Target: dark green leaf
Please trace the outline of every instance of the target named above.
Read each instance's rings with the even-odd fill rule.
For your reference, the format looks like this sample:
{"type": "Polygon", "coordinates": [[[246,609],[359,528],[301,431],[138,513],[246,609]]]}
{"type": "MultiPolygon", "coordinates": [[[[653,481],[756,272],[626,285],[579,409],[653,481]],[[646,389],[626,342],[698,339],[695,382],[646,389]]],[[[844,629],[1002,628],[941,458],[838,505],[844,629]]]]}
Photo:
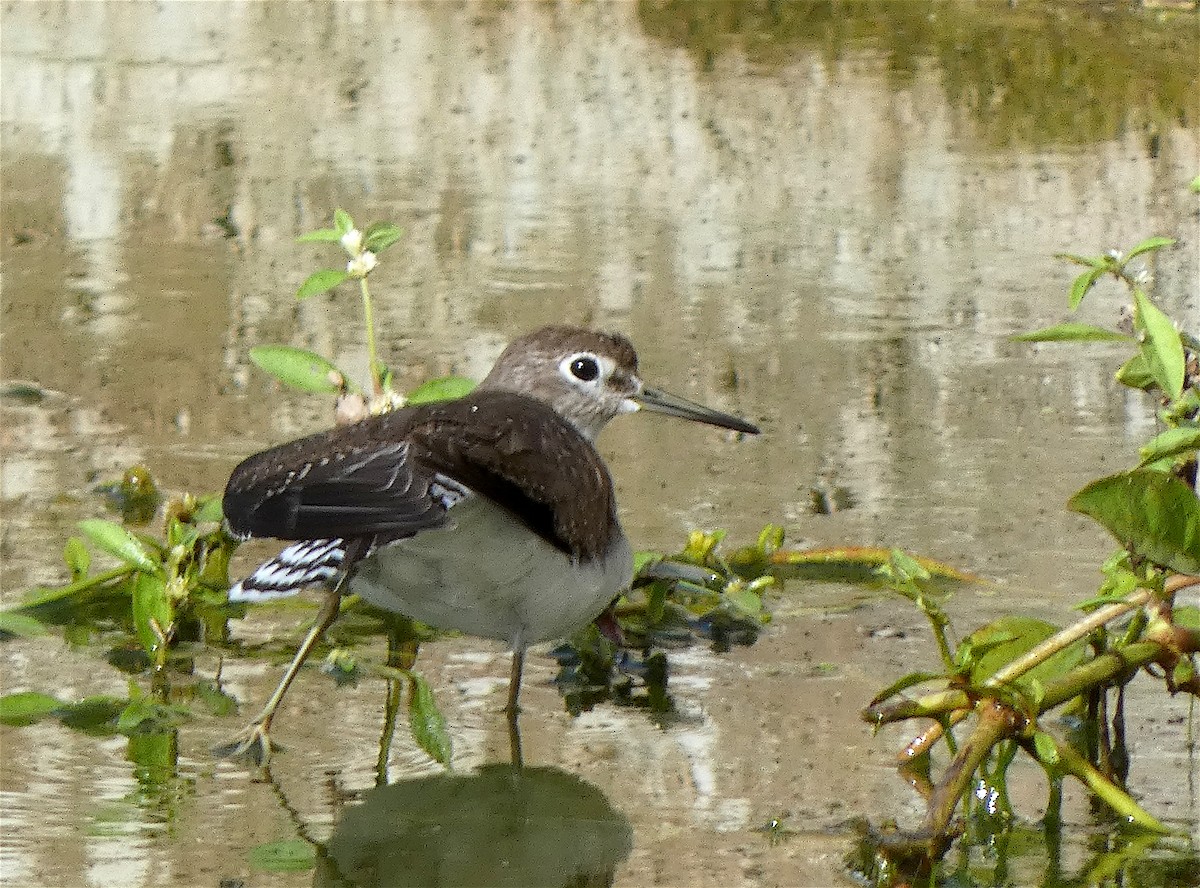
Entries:
{"type": "Polygon", "coordinates": [[[1152,237],[1143,241],[1130,250],[1126,258],[1128,260],[1145,253],[1163,248],[1175,244],[1176,240],[1166,237],[1152,237]]]}
{"type": "Polygon", "coordinates": [[[30,616],[9,610],[2,610],[0,614],[0,632],[20,637],[34,637],[47,634],[47,630],[41,622],[30,616]]]}
{"type": "Polygon", "coordinates": [[[250,865],[256,869],[269,872],[292,872],[309,870],[315,866],[316,852],[312,845],[300,839],[288,840],[257,845],[250,850],[248,857],[250,865]]]}
{"type": "Polygon", "coordinates": [[[334,213],[334,227],[343,235],[354,228],[354,223],[349,214],[338,207],[334,213]]]}
{"type": "Polygon", "coordinates": [[[403,235],[403,229],[391,223],[381,222],[370,225],[364,233],[364,239],[363,246],[365,250],[370,251],[378,255],[399,240],[403,235]]]}
{"type": "Polygon", "coordinates": [[[296,292],[296,299],[301,300],[330,290],[342,283],[349,277],[348,272],[342,269],[325,269],[312,273],[302,284],[296,292]]]}
{"type": "Polygon", "coordinates": [[[76,524],[82,533],[96,546],[137,569],[151,573],[162,573],[162,567],[157,557],[145,544],[123,527],[105,519],[86,519],[76,524]]]}
{"type": "Polygon", "coordinates": [[[1164,567],[1186,574],[1200,573],[1200,503],[1194,491],[1178,478],[1166,473],[1141,469],[1099,479],[1075,494],[1068,503],[1069,508],[1093,518],[1105,527],[1130,551],[1164,567]]]}
{"type": "Polygon", "coordinates": [[[474,381],[466,378],[455,376],[447,376],[427,381],[420,385],[407,395],[406,403],[412,405],[432,402],[453,400],[464,396],[472,391],[477,385],[474,381]]]}
{"type": "Polygon", "coordinates": [[[1105,267],[1099,267],[1083,273],[1073,280],[1069,298],[1069,308],[1073,311],[1078,308],[1086,294],[1105,271],[1105,267]]]}
{"type": "Polygon", "coordinates": [[[1020,334],[1010,337],[1013,341],[1036,342],[1099,341],[1131,341],[1132,337],[1113,331],[1087,324],[1068,322],[1027,333],[1020,334]]]}
{"type": "Polygon", "coordinates": [[[441,764],[448,765],[451,755],[451,743],[444,717],[438,708],[428,683],[419,674],[414,673],[410,674],[410,690],[408,703],[411,734],[418,745],[429,756],[441,764]]]}
{"type": "Polygon", "coordinates": [[[1179,334],[1170,318],[1153,304],[1141,290],[1135,290],[1135,324],[1146,334],[1141,346],[1141,352],[1153,377],[1163,392],[1173,399],[1181,397],[1185,376],[1185,355],[1179,334]]]}
{"type": "Polygon", "coordinates": [[[297,242],[301,243],[314,242],[339,242],[343,234],[335,229],[320,229],[302,235],[297,238],[297,242]]]}
{"type": "Polygon", "coordinates": [[[1160,460],[1187,454],[1194,455],[1200,448],[1200,426],[1191,425],[1173,428],[1162,432],[1141,448],[1139,452],[1142,461],[1139,468],[1160,460]]]}
{"type": "Polygon", "coordinates": [[[56,712],[62,723],[72,729],[94,734],[107,735],[115,733],[116,720],[128,704],[127,700],[98,695],[87,697],[77,702],[64,704],[56,712]]]}
{"type": "Polygon", "coordinates": [[[258,367],[293,388],[310,393],[327,394],[340,392],[346,377],[337,367],[322,357],[307,350],[285,346],[256,346],[250,350],[249,356],[258,367]]]}
{"type": "Polygon", "coordinates": [[[116,724],[117,731],[128,736],[140,733],[162,732],[177,725],[189,715],[185,707],[164,704],[147,695],[130,701],[118,717],[116,724]]]}
{"type": "Polygon", "coordinates": [[[1123,364],[1115,373],[1115,380],[1128,387],[1141,390],[1147,390],[1156,383],[1143,356],[1140,351],[1123,364]]]}
{"type": "Polygon", "coordinates": [[[62,701],[49,695],[30,691],[9,694],[0,697],[0,723],[12,726],[25,726],[33,724],[54,712],[64,705],[62,701]]]}
{"type": "Polygon", "coordinates": [[[80,580],[86,577],[90,568],[90,554],[82,540],[77,537],[70,537],[66,543],[63,554],[64,560],[71,574],[72,582],[80,580]]]}
{"type": "Polygon", "coordinates": [[[154,660],[160,648],[164,646],[172,629],[173,617],[173,607],[168,595],[165,583],[162,577],[139,572],[134,579],[132,602],[132,614],[137,635],[148,655],[154,660]]]}

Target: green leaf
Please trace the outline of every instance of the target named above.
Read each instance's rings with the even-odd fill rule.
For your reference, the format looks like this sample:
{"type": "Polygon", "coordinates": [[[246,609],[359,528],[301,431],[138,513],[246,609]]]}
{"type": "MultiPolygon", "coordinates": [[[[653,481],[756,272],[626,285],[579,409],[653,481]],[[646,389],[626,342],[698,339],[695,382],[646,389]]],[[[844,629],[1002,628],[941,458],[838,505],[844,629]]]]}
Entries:
{"type": "Polygon", "coordinates": [[[477,385],[474,381],[463,377],[453,376],[446,376],[425,382],[410,392],[406,398],[406,404],[413,405],[433,402],[454,400],[462,397],[471,392],[477,385]]]}
{"type": "Polygon", "coordinates": [[[762,601],[760,596],[752,590],[743,586],[739,586],[726,593],[724,597],[741,611],[748,616],[757,617],[762,610],[762,601]]]}
{"type": "MultiPolygon", "coordinates": [[[[981,686],[999,670],[1016,660],[1059,631],[1053,624],[1030,617],[1010,615],[998,619],[972,632],[968,638],[977,655],[969,670],[972,685],[981,686]]],[[[1053,655],[1016,679],[1014,683],[1025,688],[1027,692],[1035,688],[1035,681],[1043,686],[1062,676],[1081,662],[1086,650],[1086,640],[1080,640],[1053,655]]]]}
{"type": "Polygon", "coordinates": [[[62,705],[56,712],[62,723],[71,729],[99,735],[110,735],[116,732],[115,727],[116,721],[120,714],[128,704],[126,700],[95,694],[78,701],[62,705]]]}
{"type": "Polygon", "coordinates": [[[1185,376],[1185,355],[1179,334],[1170,318],[1153,304],[1140,289],[1135,291],[1135,325],[1146,334],[1141,346],[1141,352],[1152,375],[1161,389],[1172,399],[1178,398],[1182,393],[1185,376]]]}
{"type": "Polygon", "coordinates": [[[10,610],[2,610],[0,614],[0,632],[7,633],[14,636],[28,638],[47,634],[47,628],[39,621],[33,617],[10,610]]]}
{"type": "Polygon", "coordinates": [[[37,722],[56,711],[65,704],[58,699],[42,693],[29,691],[9,694],[0,697],[0,723],[12,726],[27,726],[37,722]]]}
{"type": "Polygon", "coordinates": [[[1186,574],[1200,573],[1200,500],[1187,484],[1170,474],[1142,469],[1100,479],[1082,489],[1069,500],[1068,507],[1098,521],[1132,552],[1156,564],[1186,574]]]}
{"type": "Polygon", "coordinates": [[[346,380],[345,376],[335,365],[313,352],[288,346],[256,346],[249,351],[250,358],[258,367],[290,387],[310,393],[327,394],[340,392],[346,380]]]}
{"type": "Polygon", "coordinates": [[[334,226],[342,236],[354,228],[354,223],[349,214],[338,207],[334,213],[334,226]]]}
{"type": "Polygon", "coordinates": [[[90,567],[90,554],[82,540],[77,537],[70,537],[65,545],[63,554],[64,560],[71,574],[72,583],[87,577],[90,567]]]}
{"type": "Polygon", "coordinates": [[[1086,294],[1105,271],[1105,267],[1099,267],[1083,273],[1073,280],[1069,298],[1069,308],[1073,311],[1077,309],[1086,294]]]}
{"type": "Polygon", "coordinates": [[[1069,253],[1061,252],[1054,254],[1055,258],[1063,259],[1076,264],[1096,269],[1104,269],[1108,266],[1107,257],[1104,256],[1091,258],[1069,253]]]}
{"type": "Polygon", "coordinates": [[[296,239],[298,243],[319,242],[339,242],[343,234],[335,229],[320,229],[301,235],[296,239]]]}
{"type": "Polygon", "coordinates": [[[1195,193],[1200,194],[1200,175],[1198,175],[1190,182],[1188,187],[1191,192],[1195,193]]]}
{"type": "Polygon", "coordinates": [[[1067,322],[1027,333],[1020,334],[1010,337],[1012,341],[1035,342],[1099,341],[1131,341],[1132,337],[1118,332],[1082,323],[1067,322]]]}
{"type": "Polygon", "coordinates": [[[1142,353],[1138,352],[1127,361],[1115,372],[1115,379],[1120,383],[1128,387],[1145,391],[1154,385],[1155,380],[1142,353]]]}
{"type": "Polygon", "coordinates": [[[301,300],[327,291],[334,288],[342,283],[349,277],[349,273],[343,269],[322,269],[309,276],[301,285],[295,295],[297,300],[301,300]]]}
{"type": "Polygon", "coordinates": [[[1158,435],[1139,450],[1141,461],[1140,468],[1157,461],[1186,454],[1193,454],[1200,449],[1200,426],[1190,425],[1168,429],[1158,435]]]}
{"type": "Polygon", "coordinates": [[[368,227],[364,233],[363,248],[378,255],[399,240],[403,235],[403,229],[390,222],[378,222],[368,227]]]}
{"type": "Polygon", "coordinates": [[[198,498],[196,508],[192,516],[192,522],[196,524],[213,522],[220,523],[223,519],[222,499],[220,495],[206,495],[198,498]]]}
{"type": "Polygon", "coordinates": [[[315,866],[316,854],[314,847],[300,838],[257,845],[252,848],[248,855],[249,864],[256,869],[269,872],[292,872],[309,870],[315,866]]]}
{"type": "Polygon", "coordinates": [[[165,645],[171,631],[174,616],[172,604],[168,596],[165,581],[159,576],[139,572],[134,579],[132,602],[132,614],[136,631],[145,651],[154,661],[159,655],[159,650],[165,645]]]}
{"type": "Polygon", "coordinates": [[[1131,259],[1142,254],[1176,244],[1176,240],[1166,237],[1150,237],[1137,245],[1130,250],[1126,256],[1126,260],[1131,259]]]}
{"type": "Polygon", "coordinates": [[[123,527],[105,519],[86,519],[76,524],[81,532],[96,546],[137,569],[155,574],[161,574],[162,566],[157,556],[145,544],[123,527]]]}
{"type": "Polygon", "coordinates": [[[1055,769],[1060,761],[1057,744],[1052,736],[1042,731],[1035,731],[1033,738],[1033,744],[1037,759],[1043,765],[1049,769],[1055,769]]]}
{"type": "Polygon", "coordinates": [[[451,743],[444,717],[438,708],[429,685],[420,674],[410,673],[410,690],[408,703],[410,728],[411,733],[418,746],[437,762],[447,766],[451,756],[451,743]]]}
{"type": "Polygon", "coordinates": [[[870,708],[876,706],[911,687],[931,681],[947,678],[946,673],[922,672],[914,672],[906,675],[876,694],[869,704],[870,708]]]}

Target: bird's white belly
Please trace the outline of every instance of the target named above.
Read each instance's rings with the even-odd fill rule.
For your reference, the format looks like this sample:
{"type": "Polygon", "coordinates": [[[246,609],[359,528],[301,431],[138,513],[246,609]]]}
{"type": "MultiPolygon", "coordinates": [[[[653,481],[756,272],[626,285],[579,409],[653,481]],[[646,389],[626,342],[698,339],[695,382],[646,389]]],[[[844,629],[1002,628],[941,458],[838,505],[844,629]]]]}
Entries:
{"type": "Polygon", "coordinates": [[[589,562],[576,563],[493,503],[479,496],[468,496],[450,509],[450,523],[444,528],[422,531],[415,536],[384,546],[359,565],[348,589],[377,607],[406,615],[437,628],[452,630],[523,645],[566,636],[594,619],[610,601],[628,587],[632,576],[632,553],[626,537],[619,531],[605,556],[589,562]]]}

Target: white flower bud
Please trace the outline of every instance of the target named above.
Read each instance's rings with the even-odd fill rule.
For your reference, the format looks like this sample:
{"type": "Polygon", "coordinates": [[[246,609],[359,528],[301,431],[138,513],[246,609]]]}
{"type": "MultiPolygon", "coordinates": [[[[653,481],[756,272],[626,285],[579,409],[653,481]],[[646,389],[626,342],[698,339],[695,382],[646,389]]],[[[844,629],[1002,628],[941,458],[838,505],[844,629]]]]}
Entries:
{"type": "Polygon", "coordinates": [[[350,256],[357,257],[362,251],[363,236],[362,232],[357,229],[351,229],[341,237],[340,242],[343,247],[350,256]]]}
{"type": "Polygon", "coordinates": [[[352,277],[358,279],[364,278],[377,266],[377,260],[375,254],[369,251],[363,251],[360,255],[350,260],[347,265],[347,273],[352,277]]]}

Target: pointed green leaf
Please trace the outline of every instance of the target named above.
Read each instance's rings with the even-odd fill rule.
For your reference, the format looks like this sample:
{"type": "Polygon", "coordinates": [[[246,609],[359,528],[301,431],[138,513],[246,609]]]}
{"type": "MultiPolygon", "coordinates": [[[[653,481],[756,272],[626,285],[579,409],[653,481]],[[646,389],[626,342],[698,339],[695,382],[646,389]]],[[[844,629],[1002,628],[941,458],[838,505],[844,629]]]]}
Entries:
{"type": "Polygon", "coordinates": [[[1200,572],[1200,500],[1187,484],[1170,474],[1142,469],[1099,479],[1076,493],[1068,503],[1069,508],[1093,518],[1101,524],[1132,552],[1154,563],[1181,573],[1192,574],[1200,572]]]}
{"type": "MultiPolygon", "coordinates": [[[[968,638],[977,654],[970,670],[970,679],[973,685],[982,685],[998,671],[1059,631],[1059,627],[1044,621],[1029,617],[1010,615],[996,620],[972,632],[968,638]]],[[[1086,642],[1081,640],[1056,653],[1017,678],[1015,683],[1029,691],[1034,689],[1034,681],[1044,685],[1060,677],[1080,663],[1086,651],[1086,642]]]]}
{"type": "Polygon", "coordinates": [[[313,846],[301,839],[293,839],[257,845],[251,849],[248,856],[249,862],[253,868],[268,872],[289,872],[304,871],[314,868],[316,860],[316,852],[313,846]]]}
{"type": "Polygon", "coordinates": [[[1057,745],[1052,736],[1042,731],[1036,731],[1033,738],[1033,744],[1038,761],[1049,769],[1055,769],[1060,761],[1057,745]]]}
{"type": "Polygon", "coordinates": [[[1099,267],[1083,273],[1073,280],[1069,298],[1069,308],[1073,311],[1078,308],[1086,294],[1105,271],[1105,267],[1099,267]]]}
{"type": "Polygon", "coordinates": [[[418,746],[436,761],[447,766],[451,756],[451,743],[444,717],[438,708],[429,685],[420,674],[410,673],[409,711],[410,731],[418,746]]]}
{"type": "Polygon", "coordinates": [[[313,273],[302,284],[296,292],[296,299],[301,300],[330,290],[342,283],[350,276],[344,269],[324,269],[313,273]]]}
{"type": "Polygon", "coordinates": [[[1159,460],[1195,453],[1200,447],[1200,426],[1190,425],[1168,429],[1158,435],[1140,449],[1139,454],[1141,458],[1140,468],[1159,460]]]}
{"type": "Polygon", "coordinates": [[[56,698],[48,695],[36,692],[17,692],[0,697],[0,723],[12,726],[25,726],[33,724],[58,710],[64,703],[56,698]]]}
{"type": "Polygon", "coordinates": [[[1099,341],[1132,341],[1132,337],[1116,331],[1081,323],[1067,322],[1027,333],[1020,334],[1010,337],[1012,341],[1035,342],[1099,341]]]}
{"type": "Polygon", "coordinates": [[[1079,265],[1097,269],[1104,269],[1107,265],[1107,257],[1102,256],[1089,258],[1075,254],[1061,252],[1054,254],[1055,258],[1063,259],[1079,265]]]}
{"type": "Polygon", "coordinates": [[[310,393],[327,394],[340,392],[346,380],[345,375],[333,364],[315,353],[302,349],[286,346],[256,346],[250,350],[249,356],[258,367],[290,387],[310,393]]]}
{"type": "Polygon", "coordinates": [[[335,229],[320,229],[301,235],[296,239],[298,243],[319,242],[339,242],[343,234],[335,229]]]}
{"type": "Polygon", "coordinates": [[[1140,243],[1130,250],[1126,258],[1128,260],[1145,253],[1163,248],[1175,244],[1176,240],[1166,237],[1150,237],[1140,243]]]}
{"type": "Polygon", "coordinates": [[[153,660],[165,645],[172,629],[173,619],[173,607],[167,592],[166,586],[161,576],[140,573],[134,578],[132,601],[132,614],[136,631],[145,651],[153,660]]]}
{"type": "Polygon", "coordinates": [[[341,236],[348,232],[354,228],[354,223],[349,214],[338,207],[334,213],[334,226],[341,236]]]}
{"type": "Polygon", "coordinates": [[[433,402],[454,400],[462,397],[474,390],[476,383],[472,380],[463,377],[453,376],[446,376],[425,382],[410,392],[406,398],[406,404],[413,405],[433,402]]]}
{"type": "Polygon", "coordinates": [[[149,573],[161,574],[162,566],[154,553],[140,540],[123,527],[105,519],[87,519],[79,522],[77,526],[87,539],[99,548],[118,558],[133,567],[149,573]]]}
{"type": "Polygon", "coordinates": [[[1179,334],[1170,318],[1153,304],[1140,289],[1135,291],[1135,325],[1146,334],[1141,346],[1141,352],[1152,375],[1162,390],[1173,400],[1181,396],[1185,377],[1185,355],[1179,334]]]}
{"type": "Polygon", "coordinates": [[[71,574],[72,582],[80,580],[86,577],[90,568],[90,554],[82,540],[77,537],[70,537],[66,543],[63,554],[64,560],[71,574]]]}
{"type": "Polygon", "coordinates": [[[1145,391],[1154,385],[1155,381],[1143,355],[1139,352],[1126,361],[1115,373],[1115,379],[1120,383],[1128,387],[1145,391]]]}
{"type": "Polygon", "coordinates": [[[876,706],[911,687],[931,681],[948,678],[945,673],[923,672],[914,672],[906,675],[876,694],[869,704],[870,708],[876,706]]]}
{"type": "Polygon", "coordinates": [[[42,636],[47,633],[46,627],[38,620],[28,615],[9,610],[2,610],[0,614],[0,631],[14,636],[26,638],[42,636]]]}
{"type": "Polygon", "coordinates": [[[378,255],[399,240],[403,235],[403,229],[393,223],[379,222],[368,227],[364,233],[363,248],[378,255]]]}

